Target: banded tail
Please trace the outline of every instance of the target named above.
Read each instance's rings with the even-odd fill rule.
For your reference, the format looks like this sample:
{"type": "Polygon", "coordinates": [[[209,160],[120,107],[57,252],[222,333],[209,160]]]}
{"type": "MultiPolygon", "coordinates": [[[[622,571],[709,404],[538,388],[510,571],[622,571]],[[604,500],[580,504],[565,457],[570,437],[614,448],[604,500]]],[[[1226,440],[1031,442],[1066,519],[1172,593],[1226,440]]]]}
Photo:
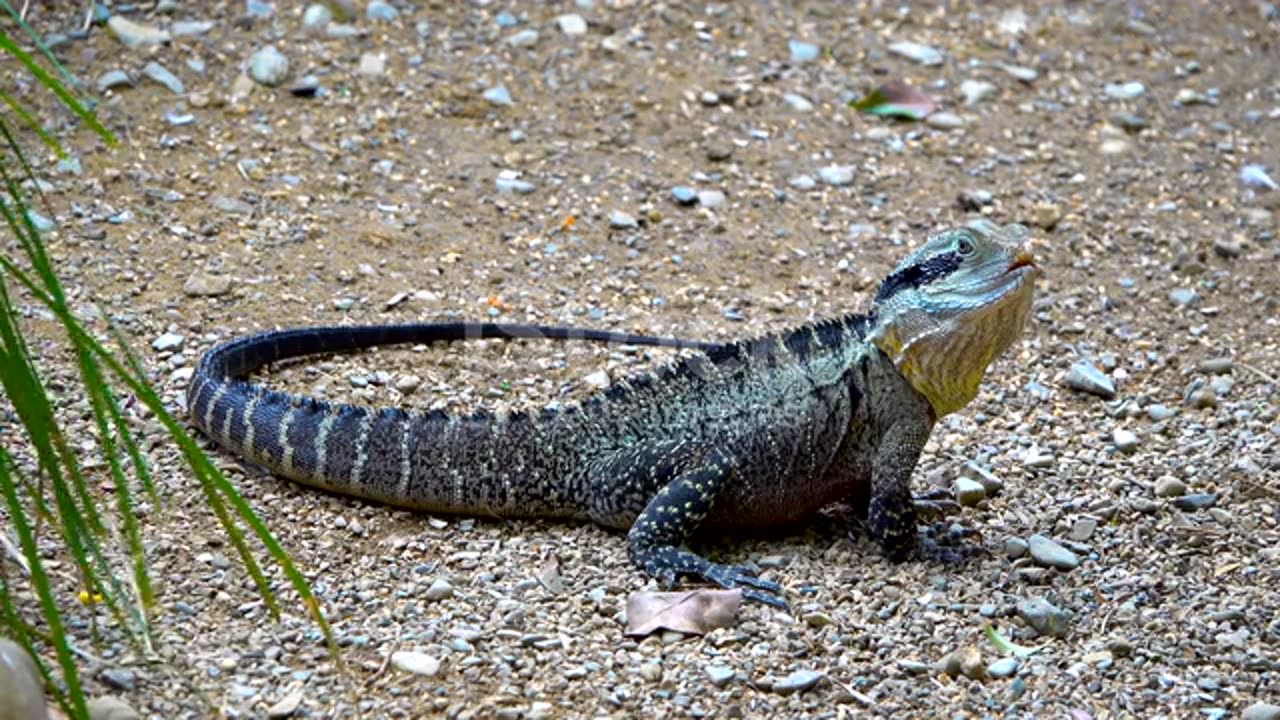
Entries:
{"type": "Polygon", "coordinates": [[[565,449],[572,446],[575,414],[548,410],[494,414],[481,411],[461,417],[438,411],[414,413],[397,408],[370,408],[273,391],[245,380],[246,375],[268,364],[289,358],[399,344],[482,339],[557,339],[708,350],[719,348],[717,344],[586,329],[532,325],[458,322],[444,323],[302,328],[262,333],[221,344],[203,356],[188,387],[187,408],[194,425],[222,446],[285,477],[323,489],[403,507],[438,512],[486,515],[558,517],[581,515],[581,493],[563,479],[572,475],[565,449]]]}

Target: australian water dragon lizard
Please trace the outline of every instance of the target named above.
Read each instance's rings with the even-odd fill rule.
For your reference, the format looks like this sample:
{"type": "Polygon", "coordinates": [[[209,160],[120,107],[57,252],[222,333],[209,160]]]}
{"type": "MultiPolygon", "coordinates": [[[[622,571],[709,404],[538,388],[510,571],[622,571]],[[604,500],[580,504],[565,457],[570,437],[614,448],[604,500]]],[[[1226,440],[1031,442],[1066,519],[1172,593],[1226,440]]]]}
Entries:
{"type": "Polygon", "coordinates": [[[909,479],[936,420],[970,402],[988,365],[1019,336],[1030,309],[1036,267],[1022,227],[981,220],[932,236],[882,281],[868,314],[839,317],[748,340],[722,344],[571,328],[483,323],[448,323],[306,328],[267,332],[224,343],[204,355],[188,387],[187,408],[196,427],[231,451],[290,479],[340,493],[431,512],[517,517],[577,518],[628,531],[628,553],[634,564],[667,585],[678,576],[695,576],[728,587],[742,587],[747,598],[782,606],[781,587],[741,566],[713,563],[683,547],[695,530],[753,529],[799,521],[836,500],[850,502],[891,559],[924,556],[952,560],[958,553],[920,526],[909,479]],[[477,338],[568,338],[692,349],[697,351],[617,382],[582,402],[530,411],[457,415],[335,403],[273,391],[245,379],[250,372],[281,359],[396,344],[467,340],[477,338]]]}

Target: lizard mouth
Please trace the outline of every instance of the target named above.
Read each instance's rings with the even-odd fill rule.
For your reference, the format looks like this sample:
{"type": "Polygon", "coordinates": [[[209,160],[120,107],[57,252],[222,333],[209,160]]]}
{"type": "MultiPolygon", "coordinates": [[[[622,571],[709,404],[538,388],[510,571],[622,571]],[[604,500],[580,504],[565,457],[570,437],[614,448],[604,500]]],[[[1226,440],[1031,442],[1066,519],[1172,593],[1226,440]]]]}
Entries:
{"type": "Polygon", "coordinates": [[[1011,273],[1023,268],[1029,268],[1034,271],[1039,269],[1035,261],[1034,255],[1027,249],[1024,248],[1017,251],[1007,270],[1011,273]]]}

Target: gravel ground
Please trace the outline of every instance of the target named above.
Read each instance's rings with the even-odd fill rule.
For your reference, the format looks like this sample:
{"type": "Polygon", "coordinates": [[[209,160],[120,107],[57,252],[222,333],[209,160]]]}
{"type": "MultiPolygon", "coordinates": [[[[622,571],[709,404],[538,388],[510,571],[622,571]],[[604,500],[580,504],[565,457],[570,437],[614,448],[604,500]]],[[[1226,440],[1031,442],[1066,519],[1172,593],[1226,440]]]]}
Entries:
{"type": "MultiPolygon", "coordinates": [[[[147,513],[150,556],[162,596],[154,618],[161,664],[144,662],[109,629],[89,686],[151,717],[688,717],[1280,717],[1280,465],[1277,190],[1265,186],[1280,175],[1280,18],[1272,3],[948,3],[946,12],[920,3],[643,3],[624,0],[541,3],[370,3],[344,24],[295,3],[162,3],[81,38],[63,38],[56,52],[99,96],[98,114],[123,140],[112,152],[49,106],[42,114],[74,151],[80,167],[40,163],[51,203],[49,244],[85,318],[97,302],[128,333],[176,409],[198,353],[231,336],[281,325],[491,317],[716,339],[743,336],[865,306],[879,276],[928,233],[975,213],[1034,225],[1045,272],[1028,334],[994,369],[977,401],[936,428],[916,485],[956,487],[970,504],[959,517],[993,552],[961,567],[887,563],[872,544],[821,522],[798,534],[710,541],[712,554],[755,564],[786,587],[795,614],[745,605],[738,625],[700,638],[623,636],[626,596],[651,584],[628,566],[622,535],[590,526],[417,515],[314,492],[217,457],[311,579],[345,651],[340,670],[291,594],[284,620],[271,620],[175,455],[143,417],[166,506],[147,513]],[[846,103],[895,78],[927,91],[942,110],[919,124],[858,115],[846,103]],[[982,635],[985,624],[1040,653],[1010,659],[982,635]]],[[[570,344],[487,344],[316,360],[271,372],[271,384],[340,399],[446,407],[538,403],[589,390],[588,378],[654,362],[658,354],[570,344]]],[[[27,303],[35,352],[57,382],[74,372],[48,316],[27,303]]],[[[30,21],[43,32],[77,28],[76,10],[35,2],[30,21]]],[[[63,411],[86,434],[83,399],[63,397],[63,411]]],[[[73,627],[87,647],[87,616],[73,627]]]]}

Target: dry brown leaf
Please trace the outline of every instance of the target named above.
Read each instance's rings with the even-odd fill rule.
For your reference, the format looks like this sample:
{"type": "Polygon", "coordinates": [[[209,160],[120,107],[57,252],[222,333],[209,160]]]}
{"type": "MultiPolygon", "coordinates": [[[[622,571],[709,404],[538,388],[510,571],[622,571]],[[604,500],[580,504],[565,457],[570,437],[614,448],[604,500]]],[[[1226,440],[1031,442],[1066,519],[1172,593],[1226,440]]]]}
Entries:
{"type": "Polygon", "coordinates": [[[627,636],[644,636],[663,629],[689,634],[702,635],[716,628],[731,626],[735,622],[742,597],[741,589],[701,589],[681,592],[636,592],[629,597],[627,607],[627,636]]]}

